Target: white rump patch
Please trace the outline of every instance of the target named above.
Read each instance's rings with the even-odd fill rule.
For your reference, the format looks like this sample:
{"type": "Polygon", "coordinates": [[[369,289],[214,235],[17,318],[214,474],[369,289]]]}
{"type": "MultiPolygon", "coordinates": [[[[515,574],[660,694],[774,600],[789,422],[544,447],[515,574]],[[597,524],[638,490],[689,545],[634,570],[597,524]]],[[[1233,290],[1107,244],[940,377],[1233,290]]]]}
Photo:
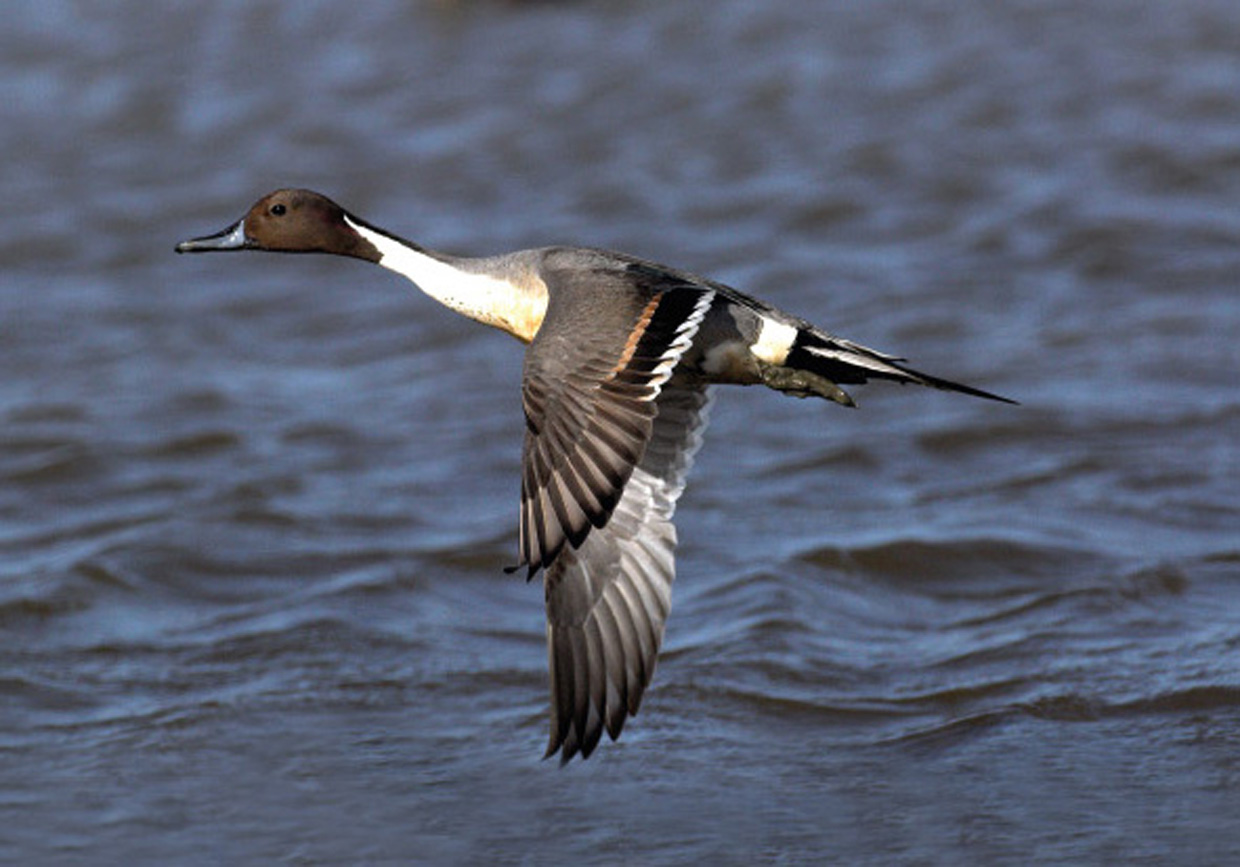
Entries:
{"type": "Polygon", "coordinates": [[[752,354],[761,361],[774,365],[781,365],[785,362],[800,330],[795,326],[785,324],[764,316],[758,337],[751,347],[752,354]]]}

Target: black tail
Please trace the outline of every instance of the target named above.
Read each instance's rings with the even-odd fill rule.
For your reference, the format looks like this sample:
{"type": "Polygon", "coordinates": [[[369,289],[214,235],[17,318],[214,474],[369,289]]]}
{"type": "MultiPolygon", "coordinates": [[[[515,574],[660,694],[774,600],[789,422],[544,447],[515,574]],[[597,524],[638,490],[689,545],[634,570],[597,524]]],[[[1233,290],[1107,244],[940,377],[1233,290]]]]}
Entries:
{"type": "MultiPolygon", "coordinates": [[[[785,362],[786,367],[806,372],[839,385],[862,384],[872,379],[883,379],[906,384],[910,383],[1016,405],[1014,400],[970,386],[922,373],[906,366],[902,358],[885,354],[847,340],[804,329],[799,335],[785,362]]],[[[838,388],[821,396],[852,406],[851,397],[838,388]]]]}

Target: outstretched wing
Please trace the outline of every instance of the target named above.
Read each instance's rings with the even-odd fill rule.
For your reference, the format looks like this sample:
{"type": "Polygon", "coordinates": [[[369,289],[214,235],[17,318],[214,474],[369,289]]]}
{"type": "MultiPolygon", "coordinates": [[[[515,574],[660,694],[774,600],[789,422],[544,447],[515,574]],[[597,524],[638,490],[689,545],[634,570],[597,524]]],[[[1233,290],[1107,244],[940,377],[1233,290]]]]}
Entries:
{"type": "Polygon", "coordinates": [[[545,583],[551,698],[551,723],[547,757],[560,750],[563,763],[579,752],[587,758],[600,740],[604,728],[613,740],[618,737],[628,716],[637,713],[643,693],[651,680],[671,603],[676,533],[671,517],[708,420],[709,393],[705,385],[682,385],[673,379],[657,396],[651,435],[606,526],[589,534],[579,546],[564,549],[548,570],[545,583]]]}
{"type": "Polygon", "coordinates": [[[657,411],[655,400],[691,342],[715,295],[710,289],[688,284],[666,273],[613,262],[607,267],[545,271],[549,294],[548,312],[526,355],[522,397],[527,425],[523,454],[520,529],[520,566],[528,566],[530,578],[541,568],[549,568],[566,546],[580,547],[592,530],[605,527],[650,439],[657,411]]]}
{"type": "Polygon", "coordinates": [[[523,456],[520,562],[532,576],[544,568],[552,714],[548,756],[562,749],[562,759],[591,753],[605,728],[615,738],[650,682],[670,605],[675,535],[671,517],[706,417],[706,385],[673,376],[716,295],[714,288],[648,264],[592,251],[548,250],[540,272],[549,292],[547,313],[526,355],[523,396],[527,427],[523,456]]]}

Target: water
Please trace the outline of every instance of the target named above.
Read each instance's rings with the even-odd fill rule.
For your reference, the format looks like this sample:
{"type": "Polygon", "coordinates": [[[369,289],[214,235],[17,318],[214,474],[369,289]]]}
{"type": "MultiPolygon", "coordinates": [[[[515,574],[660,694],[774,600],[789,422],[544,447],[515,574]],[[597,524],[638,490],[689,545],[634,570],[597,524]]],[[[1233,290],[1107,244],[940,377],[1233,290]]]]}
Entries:
{"type": "Polygon", "coordinates": [[[0,30],[2,184],[0,310],[0,860],[15,863],[332,863],[629,861],[635,863],[1233,863],[1240,854],[1240,391],[1240,210],[1240,8],[1231,2],[1077,3],[435,3],[12,5],[0,30]],[[1019,398],[1019,408],[887,385],[857,389],[858,413],[756,390],[725,390],[681,509],[677,598],[656,683],[620,742],[562,770],[544,761],[546,684],[540,589],[500,571],[515,558],[520,429],[520,346],[438,308],[380,269],[317,257],[175,257],[173,243],[229,224],[260,194],[282,184],[318,187],[373,221],[435,247],[479,254],[560,241],[619,248],[723,279],[866,344],[906,354],[921,368],[1019,398]]]}

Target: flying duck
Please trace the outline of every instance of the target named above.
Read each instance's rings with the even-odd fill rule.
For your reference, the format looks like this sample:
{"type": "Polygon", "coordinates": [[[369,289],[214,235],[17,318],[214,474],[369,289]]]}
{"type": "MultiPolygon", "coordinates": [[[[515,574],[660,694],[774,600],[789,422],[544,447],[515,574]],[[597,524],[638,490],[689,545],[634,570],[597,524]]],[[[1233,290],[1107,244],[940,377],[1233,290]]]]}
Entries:
{"type": "Polygon", "coordinates": [[[651,680],[671,604],[676,532],[671,517],[706,426],[711,384],[763,385],[796,397],[816,396],[847,406],[856,405],[841,386],[879,379],[920,385],[1010,403],[1007,398],[913,370],[901,359],[846,340],[718,282],[628,255],[591,248],[552,246],[481,258],[456,257],[428,249],[368,223],[316,191],[284,188],[262,197],[241,220],[215,234],[180,243],[176,252],[252,250],[343,255],[376,263],[412,281],[425,293],[459,313],[508,333],[527,344],[522,392],[526,429],[523,448],[518,562],[513,568],[544,575],[550,679],[550,735],[546,756],[589,757],[605,731],[615,741],[651,680]]]}

